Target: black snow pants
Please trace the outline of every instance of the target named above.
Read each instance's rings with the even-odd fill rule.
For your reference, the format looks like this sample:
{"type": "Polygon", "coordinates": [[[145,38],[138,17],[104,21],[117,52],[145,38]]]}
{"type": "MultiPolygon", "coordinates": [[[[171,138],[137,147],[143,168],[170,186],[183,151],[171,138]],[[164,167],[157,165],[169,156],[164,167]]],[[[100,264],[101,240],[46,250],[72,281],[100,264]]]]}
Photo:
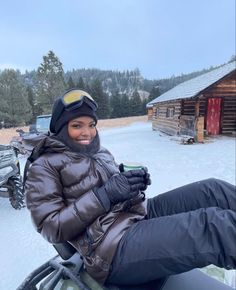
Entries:
{"type": "Polygon", "coordinates": [[[147,219],[138,222],[130,227],[125,234],[120,242],[113,260],[111,272],[108,278],[109,283],[130,285],[131,284],[139,284],[158,279],[163,277],[188,271],[195,268],[200,268],[211,264],[228,269],[236,269],[236,187],[224,181],[213,178],[189,184],[159,195],[153,198],[148,199],[148,210],[147,219]]]}

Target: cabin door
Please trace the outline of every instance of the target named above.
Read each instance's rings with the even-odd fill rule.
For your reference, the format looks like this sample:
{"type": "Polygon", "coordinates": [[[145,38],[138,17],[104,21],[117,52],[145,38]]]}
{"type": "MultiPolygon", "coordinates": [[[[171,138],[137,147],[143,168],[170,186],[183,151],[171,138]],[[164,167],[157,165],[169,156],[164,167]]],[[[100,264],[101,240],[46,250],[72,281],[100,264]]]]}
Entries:
{"type": "Polygon", "coordinates": [[[207,120],[206,129],[209,135],[218,135],[220,132],[220,125],[221,113],[222,99],[220,98],[208,98],[207,115],[207,120]]]}

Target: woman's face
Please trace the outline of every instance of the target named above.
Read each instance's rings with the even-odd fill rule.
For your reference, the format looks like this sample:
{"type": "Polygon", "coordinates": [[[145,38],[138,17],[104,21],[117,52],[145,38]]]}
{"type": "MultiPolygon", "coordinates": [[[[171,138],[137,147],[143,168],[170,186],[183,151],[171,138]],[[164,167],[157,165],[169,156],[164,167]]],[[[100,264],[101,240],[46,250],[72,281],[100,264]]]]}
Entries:
{"type": "Polygon", "coordinates": [[[96,135],[97,134],[95,121],[90,117],[88,116],[83,116],[74,119],[68,122],[68,134],[71,139],[78,144],[83,145],[89,145],[93,140],[96,135]]]}

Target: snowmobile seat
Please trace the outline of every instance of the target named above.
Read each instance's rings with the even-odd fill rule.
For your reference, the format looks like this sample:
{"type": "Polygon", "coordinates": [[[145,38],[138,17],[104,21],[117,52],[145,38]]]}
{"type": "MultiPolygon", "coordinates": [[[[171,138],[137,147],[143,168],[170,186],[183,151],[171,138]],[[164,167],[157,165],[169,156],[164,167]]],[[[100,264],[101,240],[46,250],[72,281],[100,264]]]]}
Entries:
{"type": "Polygon", "coordinates": [[[55,244],[54,247],[59,254],[55,257],[51,259],[28,275],[23,282],[16,290],[34,290],[38,289],[43,290],[75,289],[84,290],[190,290],[207,290],[211,289],[218,290],[231,290],[234,289],[208,276],[199,270],[197,269],[184,273],[168,277],[147,283],[147,284],[129,286],[107,285],[101,286],[88,274],[84,268],[83,261],[79,253],[69,243],[55,244]],[[39,284],[39,288],[35,286],[39,284]]]}
{"type": "Polygon", "coordinates": [[[64,243],[59,243],[53,244],[53,246],[57,252],[63,260],[68,260],[70,258],[75,254],[76,250],[69,242],[62,242],[64,243]]]}
{"type": "Polygon", "coordinates": [[[70,264],[72,262],[75,266],[76,264],[76,271],[74,270],[75,273],[80,276],[81,282],[83,281],[84,282],[91,287],[90,289],[103,290],[101,289],[122,290],[154,290],[162,289],[162,284],[163,286],[166,279],[167,278],[160,279],[157,281],[153,281],[153,282],[141,285],[131,286],[119,286],[119,287],[112,285],[105,285],[105,287],[103,287],[99,286],[95,280],[83,269],[83,260],[79,253],[76,250],[69,242],[62,242],[64,243],[59,243],[53,244],[54,247],[57,252],[61,258],[67,262],[67,260],[70,264]]]}

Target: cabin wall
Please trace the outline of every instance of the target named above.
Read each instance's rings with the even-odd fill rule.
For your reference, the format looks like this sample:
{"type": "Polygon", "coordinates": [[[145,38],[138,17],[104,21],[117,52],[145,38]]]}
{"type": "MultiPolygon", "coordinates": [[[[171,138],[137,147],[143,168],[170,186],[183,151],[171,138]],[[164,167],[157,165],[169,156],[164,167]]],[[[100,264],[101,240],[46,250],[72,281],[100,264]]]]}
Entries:
{"type": "Polygon", "coordinates": [[[181,114],[181,100],[175,101],[162,103],[158,103],[153,106],[153,113],[152,126],[153,130],[159,130],[166,133],[166,134],[173,135],[179,134],[179,118],[181,114]]]}
{"type": "MultiPolygon", "coordinates": [[[[182,100],[182,110],[181,115],[191,116],[195,116],[195,111],[196,99],[184,99],[186,100],[182,100]]],[[[205,115],[206,107],[206,99],[204,97],[200,97],[199,100],[199,116],[203,116],[205,115]]]]}
{"type": "MultiPolygon", "coordinates": [[[[233,72],[233,73],[205,92],[204,93],[204,97],[207,98],[218,98],[218,97],[222,98],[223,102],[222,101],[221,120],[221,134],[225,134],[229,135],[234,134],[236,133],[236,72],[233,72]]],[[[206,109],[206,114],[207,112],[207,107],[206,109]]]]}

